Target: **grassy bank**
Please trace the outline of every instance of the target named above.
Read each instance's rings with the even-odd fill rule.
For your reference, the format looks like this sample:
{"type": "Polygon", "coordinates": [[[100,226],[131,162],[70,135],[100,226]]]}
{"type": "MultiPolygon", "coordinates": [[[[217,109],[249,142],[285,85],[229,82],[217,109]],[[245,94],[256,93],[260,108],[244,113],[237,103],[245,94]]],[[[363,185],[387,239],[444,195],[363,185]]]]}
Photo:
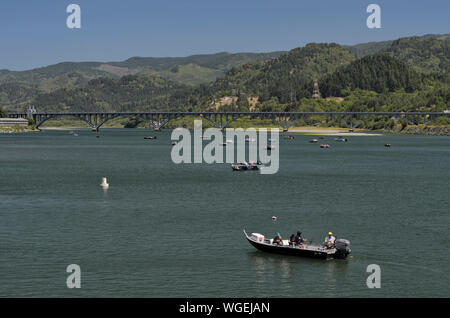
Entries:
{"type": "Polygon", "coordinates": [[[31,132],[35,132],[40,130],[35,129],[34,126],[25,126],[13,125],[15,126],[7,127],[0,127],[0,133],[14,133],[31,132]]]}

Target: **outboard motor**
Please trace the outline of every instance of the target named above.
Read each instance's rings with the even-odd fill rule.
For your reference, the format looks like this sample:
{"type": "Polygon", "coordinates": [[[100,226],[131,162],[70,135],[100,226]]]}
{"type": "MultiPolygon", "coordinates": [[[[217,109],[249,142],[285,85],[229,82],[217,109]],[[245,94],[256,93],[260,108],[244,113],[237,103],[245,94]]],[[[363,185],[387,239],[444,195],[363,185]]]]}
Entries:
{"type": "Polygon", "coordinates": [[[350,242],[349,240],[343,239],[337,239],[335,242],[336,254],[334,255],[338,258],[345,258],[351,253],[350,242]]]}

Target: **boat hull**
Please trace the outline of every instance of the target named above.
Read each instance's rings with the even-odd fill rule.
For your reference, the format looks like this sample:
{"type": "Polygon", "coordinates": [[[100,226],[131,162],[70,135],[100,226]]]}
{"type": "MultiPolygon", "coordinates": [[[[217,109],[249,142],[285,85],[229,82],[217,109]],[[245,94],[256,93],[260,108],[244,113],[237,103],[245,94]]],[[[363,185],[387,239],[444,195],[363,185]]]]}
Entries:
{"type": "Polygon", "coordinates": [[[255,170],[259,170],[259,167],[256,165],[250,166],[252,165],[232,165],[232,170],[237,171],[246,171],[255,170]]]}
{"type": "Polygon", "coordinates": [[[316,248],[315,249],[311,249],[307,247],[303,248],[287,246],[281,246],[270,244],[257,242],[251,239],[244,230],[247,241],[254,247],[259,250],[263,252],[285,255],[297,256],[304,257],[322,259],[345,259],[349,254],[343,254],[338,251],[334,250],[326,251],[321,251],[316,248]]]}

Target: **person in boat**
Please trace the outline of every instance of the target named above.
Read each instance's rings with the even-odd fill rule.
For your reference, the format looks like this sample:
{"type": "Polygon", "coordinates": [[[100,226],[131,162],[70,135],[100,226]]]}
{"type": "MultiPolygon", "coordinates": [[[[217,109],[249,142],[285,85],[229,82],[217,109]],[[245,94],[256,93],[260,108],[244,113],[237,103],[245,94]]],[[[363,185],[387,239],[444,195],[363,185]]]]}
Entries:
{"type": "Polygon", "coordinates": [[[282,242],[282,238],[279,232],[277,232],[275,238],[273,240],[273,244],[276,245],[280,245],[284,244],[282,242]]]}
{"type": "Polygon", "coordinates": [[[293,233],[290,237],[289,241],[289,245],[293,247],[293,245],[294,247],[296,243],[295,236],[293,233]]]}
{"type": "Polygon", "coordinates": [[[297,231],[297,235],[295,237],[295,244],[298,245],[299,245],[306,241],[307,240],[302,237],[302,233],[299,231],[297,231]]]}
{"type": "Polygon", "coordinates": [[[324,243],[324,247],[327,248],[333,248],[335,243],[335,237],[334,237],[332,232],[329,232],[327,236],[325,238],[324,243]]]}

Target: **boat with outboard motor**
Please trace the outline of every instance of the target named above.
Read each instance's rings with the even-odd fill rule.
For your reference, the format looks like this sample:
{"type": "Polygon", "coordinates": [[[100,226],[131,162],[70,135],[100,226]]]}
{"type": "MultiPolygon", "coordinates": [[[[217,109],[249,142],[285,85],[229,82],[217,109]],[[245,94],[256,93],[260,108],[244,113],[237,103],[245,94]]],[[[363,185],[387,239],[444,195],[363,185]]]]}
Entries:
{"type": "Polygon", "coordinates": [[[248,163],[245,161],[241,163],[231,165],[233,171],[240,171],[255,170],[259,170],[259,166],[263,164],[258,160],[258,161],[256,164],[251,161],[248,163]]]}
{"type": "Polygon", "coordinates": [[[257,233],[252,233],[250,237],[244,229],[243,231],[245,236],[250,244],[260,251],[285,255],[290,255],[316,258],[323,259],[345,259],[351,253],[350,242],[344,239],[337,239],[333,247],[329,248],[319,245],[305,242],[298,245],[290,245],[288,240],[282,240],[282,245],[273,244],[273,239],[267,239],[264,235],[257,233]]]}

